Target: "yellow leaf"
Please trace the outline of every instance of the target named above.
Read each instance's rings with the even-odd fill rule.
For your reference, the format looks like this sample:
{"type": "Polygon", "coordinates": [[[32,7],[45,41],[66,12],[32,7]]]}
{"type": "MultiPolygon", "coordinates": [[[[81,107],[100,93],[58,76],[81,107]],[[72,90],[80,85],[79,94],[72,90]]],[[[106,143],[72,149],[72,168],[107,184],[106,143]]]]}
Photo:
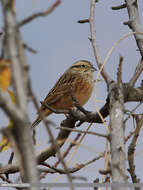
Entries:
{"type": "Polygon", "coordinates": [[[14,93],[10,90],[8,90],[8,92],[13,103],[16,104],[16,98],[14,93]]]}
{"type": "Polygon", "coordinates": [[[1,152],[5,151],[9,149],[11,145],[10,144],[7,137],[3,135],[2,138],[1,142],[0,143],[0,152],[1,152]]]}
{"type": "MultiPolygon", "coordinates": [[[[7,150],[11,147],[10,142],[9,142],[7,137],[4,135],[2,135],[2,138],[0,142],[0,152],[6,151],[7,150]]],[[[15,105],[16,101],[15,94],[10,90],[8,90],[9,95],[10,95],[11,100],[15,105]]],[[[7,127],[9,127],[7,128],[13,127],[13,123],[10,119],[9,122],[9,123],[7,127]]]]}
{"type": "Polygon", "coordinates": [[[10,60],[6,59],[0,59],[0,88],[4,90],[5,92],[7,90],[10,85],[11,79],[10,63],[10,60]]]}
{"type": "MultiPolygon", "coordinates": [[[[0,142],[0,152],[2,152],[8,150],[11,146],[11,145],[8,139],[5,135],[2,135],[2,138],[0,142]]],[[[6,127],[10,127],[9,128],[13,126],[13,123],[10,119],[8,126],[6,127]]]]}

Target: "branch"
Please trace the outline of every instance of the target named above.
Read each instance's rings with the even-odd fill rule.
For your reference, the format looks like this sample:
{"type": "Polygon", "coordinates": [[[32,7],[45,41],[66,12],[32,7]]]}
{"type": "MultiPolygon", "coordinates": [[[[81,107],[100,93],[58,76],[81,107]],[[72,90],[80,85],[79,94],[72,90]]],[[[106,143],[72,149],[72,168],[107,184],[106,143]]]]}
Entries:
{"type": "Polygon", "coordinates": [[[89,19],[85,19],[83,20],[78,20],[77,22],[81,24],[88,23],[89,23],[89,19]]]}
{"type": "Polygon", "coordinates": [[[25,19],[18,23],[18,27],[24,26],[26,24],[32,21],[37,18],[42,17],[44,17],[52,13],[55,9],[61,2],[61,0],[56,0],[56,2],[50,7],[45,11],[36,13],[32,15],[27,18],[25,18],[25,19]]]}
{"type": "MultiPolygon", "coordinates": [[[[134,157],[135,150],[136,146],[137,140],[139,136],[140,131],[143,124],[143,117],[142,115],[141,119],[137,118],[136,121],[137,126],[136,127],[133,138],[128,148],[128,156],[129,168],[128,170],[131,176],[133,184],[134,183],[139,183],[139,179],[137,179],[137,177],[135,173],[134,157]]],[[[136,190],[141,190],[141,188],[139,187],[135,187],[136,190]]]]}
{"type": "MultiPolygon", "coordinates": [[[[93,112],[89,113],[91,114],[90,118],[89,118],[78,110],[76,112],[74,109],[72,114],[75,115],[75,119],[73,116],[68,118],[64,120],[61,124],[62,127],[75,128],[75,124],[78,119],[85,122],[100,123],[103,121],[100,118],[100,117],[97,112],[93,112]]],[[[143,88],[138,87],[138,88],[129,88],[129,84],[125,84],[123,85],[124,101],[127,102],[134,101],[139,102],[143,100],[143,95],[142,97],[143,92],[143,88]],[[130,89],[130,93],[129,94],[129,89],[130,89]]],[[[55,148],[52,146],[50,146],[37,155],[37,163],[39,164],[43,162],[52,156],[55,156],[56,152],[55,148]]],[[[56,139],[56,143],[57,142],[59,147],[61,148],[63,146],[71,132],[66,130],[66,131],[61,129],[56,139]]],[[[5,172],[7,173],[18,172],[19,170],[19,168],[17,164],[13,164],[9,165],[0,167],[0,174],[5,172]]],[[[100,113],[102,114],[103,118],[107,117],[109,114],[109,98],[108,96],[106,104],[100,109],[100,113]]],[[[117,132],[116,134],[118,134],[117,132]]],[[[123,141],[124,143],[124,140],[123,141]]]]}
{"type": "MultiPolygon", "coordinates": [[[[141,23],[139,15],[137,1],[135,0],[125,0],[125,4],[126,2],[129,17],[129,21],[125,23],[131,28],[133,32],[142,32],[143,34],[143,26],[142,28],[141,23]]],[[[143,58],[143,35],[139,34],[134,34],[136,41],[138,47],[141,55],[143,58]]]]}
{"type": "Polygon", "coordinates": [[[139,61],[139,62],[132,77],[129,82],[131,88],[132,87],[133,87],[140,76],[143,71],[143,60],[139,61]]]}
{"type": "Polygon", "coordinates": [[[13,13],[12,9],[11,8],[11,1],[9,0],[5,0],[7,1],[2,0],[3,13],[5,21],[5,35],[7,48],[8,52],[8,56],[11,61],[12,61],[12,64],[11,69],[12,67],[13,80],[16,93],[16,98],[18,105],[25,114],[27,110],[27,99],[24,85],[22,69],[20,62],[21,61],[20,54],[20,47],[18,46],[19,42],[18,40],[19,32],[17,29],[16,25],[17,25],[16,17],[13,13]]]}
{"type": "Polygon", "coordinates": [[[122,4],[118,6],[114,6],[113,5],[112,10],[118,10],[123,9],[127,7],[126,4],[127,3],[123,4],[122,4]]]}
{"type": "MultiPolygon", "coordinates": [[[[51,146],[47,148],[39,154],[37,156],[37,164],[43,163],[46,160],[50,157],[53,156],[55,156],[56,152],[56,150],[54,146],[52,144],[51,146]]],[[[8,173],[6,174],[18,172],[19,171],[19,167],[17,163],[13,163],[15,164],[9,164],[6,166],[4,166],[0,167],[0,175],[2,171],[3,174],[4,173],[8,173]]],[[[59,147],[61,148],[70,134],[70,131],[65,131],[61,130],[56,139],[56,141],[59,147]]],[[[67,119],[62,122],[62,126],[68,127],[70,128],[74,128],[75,126],[75,120],[68,118],[70,119],[67,119]]]]}
{"type": "MultiPolygon", "coordinates": [[[[71,190],[74,190],[74,186],[72,184],[72,179],[69,172],[68,173],[68,169],[64,161],[63,157],[60,152],[60,147],[57,142],[57,140],[55,140],[53,135],[49,126],[46,126],[47,131],[48,131],[49,136],[52,143],[52,145],[55,150],[57,154],[58,158],[60,161],[66,173],[68,180],[69,181],[71,190]]],[[[46,123],[44,124],[46,125],[46,123]]]]}
{"type": "Polygon", "coordinates": [[[24,49],[25,49],[34,54],[37,54],[37,50],[34,49],[25,43],[23,45],[24,49]]]}
{"type": "MultiPolygon", "coordinates": [[[[90,164],[93,164],[91,163],[95,162],[100,159],[104,157],[105,155],[105,153],[101,153],[100,155],[92,159],[91,160],[81,164],[79,164],[75,167],[70,169],[71,168],[68,168],[68,172],[70,173],[74,173],[82,169],[90,164]]],[[[55,168],[55,166],[52,166],[46,163],[42,163],[42,165],[43,165],[50,168],[51,169],[55,171],[54,173],[66,174],[66,172],[64,170],[55,168]]]]}
{"type": "MultiPolygon", "coordinates": [[[[72,141],[69,146],[63,154],[63,158],[65,158],[68,154],[71,149],[77,142],[81,135],[82,134],[78,133],[74,140],[73,139],[73,143],[72,141]]],[[[55,164],[54,166],[57,167],[59,165],[60,161],[59,159],[55,164]]]]}
{"type": "Polygon", "coordinates": [[[91,131],[86,131],[74,129],[72,129],[65,127],[58,127],[57,129],[67,130],[72,132],[76,132],[80,133],[89,134],[101,137],[108,139],[109,139],[108,135],[103,134],[91,131]]]}
{"type": "MultiPolygon", "coordinates": [[[[3,91],[0,91],[0,95],[1,99],[0,102],[2,106],[2,108],[5,112],[12,120],[14,123],[13,128],[10,129],[10,138],[12,139],[12,143],[15,145],[14,148],[18,160],[21,173],[22,180],[25,182],[38,182],[38,174],[36,168],[36,163],[34,157],[34,150],[32,145],[32,141],[30,133],[29,124],[29,119],[27,113],[27,106],[26,85],[24,79],[24,72],[23,67],[25,60],[24,53],[19,30],[17,29],[17,25],[16,16],[12,8],[12,1],[10,0],[1,0],[5,25],[6,45],[8,53],[8,57],[11,61],[12,63],[11,68],[12,66],[13,81],[16,93],[16,95],[17,105],[12,105],[7,99],[2,92],[3,91]]],[[[32,186],[31,189],[35,189],[32,186]]]]}
{"type": "Polygon", "coordinates": [[[22,122],[24,120],[24,116],[22,111],[19,109],[17,105],[15,105],[6,97],[4,92],[0,89],[0,105],[3,109],[4,111],[7,115],[9,117],[13,120],[12,121],[16,123],[17,122],[22,122]]]}
{"type": "Polygon", "coordinates": [[[119,63],[119,65],[117,73],[117,82],[119,86],[122,85],[122,70],[123,58],[124,57],[120,56],[119,63]]]}
{"type": "MultiPolygon", "coordinates": [[[[126,177],[125,179],[126,174],[125,161],[125,155],[124,132],[124,125],[123,121],[124,113],[124,97],[122,83],[117,83],[119,84],[113,83],[109,85],[109,89],[110,109],[110,130],[109,128],[110,134],[110,139],[111,159],[112,182],[118,182],[125,183],[126,181],[126,177]],[[118,169],[117,167],[118,165],[118,169]]],[[[112,187],[112,189],[121,190],[125,189],[125,187],[122,187],[118,186],[116,187],[112,187]]]]}
{"type": "Polygon", "coordinates": [[[103,77],[107,84],[108,84],[112,81],[111,80],[107,73],[106,73],[104,68],[100,57],[98,48],[96,40],[95,31],[94,19],[95,15],[95,0],[91,0],[90,11],[90,16],[89,21],[90,25],[91,41],[93,48],[94,54],[96,61],[97,64],[99,69],[101,69],[101,73],[103,77]]]}

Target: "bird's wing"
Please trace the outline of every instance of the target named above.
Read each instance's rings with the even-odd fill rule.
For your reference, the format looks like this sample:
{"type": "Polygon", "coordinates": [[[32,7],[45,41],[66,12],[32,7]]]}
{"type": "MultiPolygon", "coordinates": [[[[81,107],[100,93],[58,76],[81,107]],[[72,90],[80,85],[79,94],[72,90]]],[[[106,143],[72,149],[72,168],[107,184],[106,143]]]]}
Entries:
{"type": "MultiPolygon", "coordinates": [[[[48,104],[49,105],[51,105],[58,101],[63,97],[68,94],[71,93],[71,87],[74,91],[73,87],[74,89],[75,75],[68,72],[68,71],[64,73],[56,83],[52,89],[50,91],[44,100],[44,102],[48,104]]],[[[44,104],[42,107],[44,108],[44,104]]]]}

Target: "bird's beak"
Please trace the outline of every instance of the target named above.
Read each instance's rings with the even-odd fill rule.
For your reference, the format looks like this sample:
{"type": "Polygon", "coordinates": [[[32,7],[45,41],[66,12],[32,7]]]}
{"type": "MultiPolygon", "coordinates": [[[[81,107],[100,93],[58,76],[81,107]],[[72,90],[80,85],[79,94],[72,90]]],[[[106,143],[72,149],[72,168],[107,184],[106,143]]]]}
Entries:
{"type": "Polygon", "coordinates": [[[92,65],[92,70],[93,72],[98,70],[93,66],[92,65]]]}

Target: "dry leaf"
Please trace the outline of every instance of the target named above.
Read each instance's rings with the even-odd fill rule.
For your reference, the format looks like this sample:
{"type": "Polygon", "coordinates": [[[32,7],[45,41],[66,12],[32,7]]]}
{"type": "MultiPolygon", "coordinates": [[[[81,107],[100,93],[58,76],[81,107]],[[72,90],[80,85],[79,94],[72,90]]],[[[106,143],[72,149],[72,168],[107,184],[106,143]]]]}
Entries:
{"type": "MultiPolygon", "coordinates": [[[[2,138],[0,142],[0,152],[2,152],[8,150],[11,146],[9,142],[7,137],[4,135],[2,135],[2,138]]],[[[11,101],[15,104],[16,102],[15,94],[10,90],[8,90],[8,92],[10,96],[11,101]]],[[[7,127],[9,128],[13,126],[13,123],[10,119],[8,126],[7,127]]]]}
{"type": "Polygon", "coordinates": [[[16,103],[16,98],[14,93],[10,90],[8,90],[9,95],[10,95],[11,100],[15,105],[16,103]]]}
{"type": "MultiPolygon", "coordinates": [[[[2,135],[2,138],[0,142],[0,152],[2,152],[8,150],[11,146],[11,145],[8,139],[5,135],[2,135]]],[[[13,126],[13,123],[10,119],[8,126],[6,127],[10,127],[9,128],[13,126]]]]}
{"type": "Polygon", "coordinates": [[[7,90],[10,85],[11,79],[10,62],[11,64],[10,60],[6,59],[0,59],[0,88],[5,91],[7,90]]]}

